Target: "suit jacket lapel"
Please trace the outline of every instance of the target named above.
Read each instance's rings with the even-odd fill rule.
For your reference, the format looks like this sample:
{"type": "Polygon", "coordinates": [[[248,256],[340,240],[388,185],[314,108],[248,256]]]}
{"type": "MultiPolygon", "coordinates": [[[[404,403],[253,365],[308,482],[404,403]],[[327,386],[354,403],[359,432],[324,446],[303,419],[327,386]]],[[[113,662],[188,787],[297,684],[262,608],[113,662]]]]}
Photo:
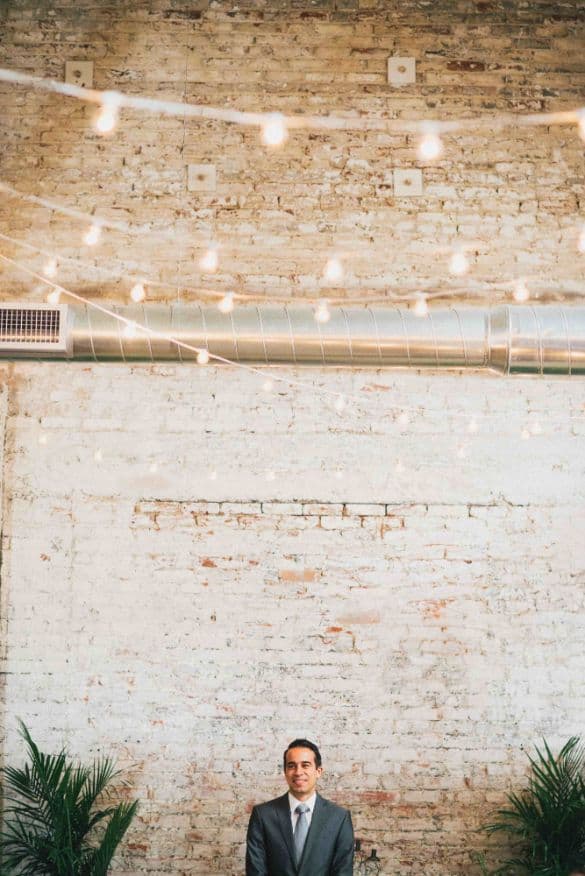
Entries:
{"type": "Polygon", "coordinates": [[[285,841],[292,865],[296,869],[295,855],[292,830],[290,808],[288,794],[286,794],[277,800],[277,809],[279,825],[285,841]]]}
{"type": "Polygon", "coordinates": [[[313,848],[318,842],[323,827],[327,820],[326,805],[318,793],[312,815],[311,821],[300,864],[299,873],[302,873],[304,862],[309,859],[313,848]]]}

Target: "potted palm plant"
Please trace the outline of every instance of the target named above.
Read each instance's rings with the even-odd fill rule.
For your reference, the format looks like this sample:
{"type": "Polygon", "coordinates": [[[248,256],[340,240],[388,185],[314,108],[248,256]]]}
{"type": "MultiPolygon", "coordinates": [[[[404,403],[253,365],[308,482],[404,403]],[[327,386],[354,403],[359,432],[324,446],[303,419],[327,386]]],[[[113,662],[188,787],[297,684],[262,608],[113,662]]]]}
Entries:
{"type": "Polygon", "coordinates": [[[72,764],[63,749],[57,756],[41,752],[24,724],[20,722],[21,732],[27,746],[29,761],[23,768],[7,767],[3,769],[4,826],[0,834],[0,852],[2,863],[2,874],[16,873],[20,876],[106,876],[114,854],[136,813],[137,801],[107,805],[108,786],[117,773],[110,758],[99,759],[90,767],[72,764]]]}
{"type": "Polygon", "coordinates": [[[516,854],[495,871],[488,871],[484,860],[480,861],[483,873],[514,874],[530,874],[534,876],[577,876],[585,870],[585,750],[578,737],[571,737],[555,757],[545,740],[542,749],[537,748],[535,757],[529,756],[531,771],[528,786],[522,792],[507,794],[507,806],[497,811],[495,820],[484,828],[491,834],[501,832],[508,834],[517,850],[516,854]]]}

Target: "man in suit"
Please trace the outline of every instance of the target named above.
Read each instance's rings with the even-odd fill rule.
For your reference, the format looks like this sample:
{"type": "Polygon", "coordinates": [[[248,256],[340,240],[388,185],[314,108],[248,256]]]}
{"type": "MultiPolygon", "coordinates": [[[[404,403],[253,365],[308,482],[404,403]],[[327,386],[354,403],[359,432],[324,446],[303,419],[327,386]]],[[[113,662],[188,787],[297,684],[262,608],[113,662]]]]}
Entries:
{"type": "Polygon", "coordinates": [[[352,876],[354,839],[350,812],[319,796],[316,790],[317,782],[323,771],[320,752],[315,744],[305,739],[295,739],[285,750],[283,758],[284,775],[289,789],[288,793],[274,800],[255,806],[252,811],[247,832],[246,876],[352,876]]]}

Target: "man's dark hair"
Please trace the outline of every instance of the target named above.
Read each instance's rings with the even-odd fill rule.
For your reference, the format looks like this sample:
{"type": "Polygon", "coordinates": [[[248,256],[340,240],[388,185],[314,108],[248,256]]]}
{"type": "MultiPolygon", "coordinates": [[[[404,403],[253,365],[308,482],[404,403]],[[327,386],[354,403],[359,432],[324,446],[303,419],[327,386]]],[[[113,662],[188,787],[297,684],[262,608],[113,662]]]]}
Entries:
{"type": "Polygon", "coordinates": [[[307,748],[313,751],[315,758],[315,764],[318,769],[322,764],[322,760],[320,752],[316,744],[306,739],[299,738],[292,741],[285,750],[283,756],[283,768],[286,770],[287,757],[288,751],[294,748],[307,748]]]}

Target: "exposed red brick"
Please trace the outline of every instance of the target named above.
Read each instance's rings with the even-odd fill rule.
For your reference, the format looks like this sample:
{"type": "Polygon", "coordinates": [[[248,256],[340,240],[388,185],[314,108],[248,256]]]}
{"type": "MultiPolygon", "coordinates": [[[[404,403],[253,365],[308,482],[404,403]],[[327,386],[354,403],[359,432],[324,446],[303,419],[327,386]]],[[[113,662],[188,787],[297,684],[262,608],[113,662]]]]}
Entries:
{"type": "Polygon", "coordinates": [[[421,613],[425,619],[439,619],[447,605],[455,601],[452,597],[449,599],[443,599],[425,600],[420,603],[420,607],[421,613]]]}
{"type": "Polygon", "coordinates": [[[286,582],[299,582],[308,583],[313,582],[318,578],[318,573],[316,570],[308,569],[302,570],[283,570],[279,572],[279,580],[286,582]]]}
{"type": "Polygon", "coordinates": [[[480,72],[486,69],[485,63],[480,61],[466,60],[455,60],[447,62],[447,69],[455,71],[476,72],[480,72]]]}

